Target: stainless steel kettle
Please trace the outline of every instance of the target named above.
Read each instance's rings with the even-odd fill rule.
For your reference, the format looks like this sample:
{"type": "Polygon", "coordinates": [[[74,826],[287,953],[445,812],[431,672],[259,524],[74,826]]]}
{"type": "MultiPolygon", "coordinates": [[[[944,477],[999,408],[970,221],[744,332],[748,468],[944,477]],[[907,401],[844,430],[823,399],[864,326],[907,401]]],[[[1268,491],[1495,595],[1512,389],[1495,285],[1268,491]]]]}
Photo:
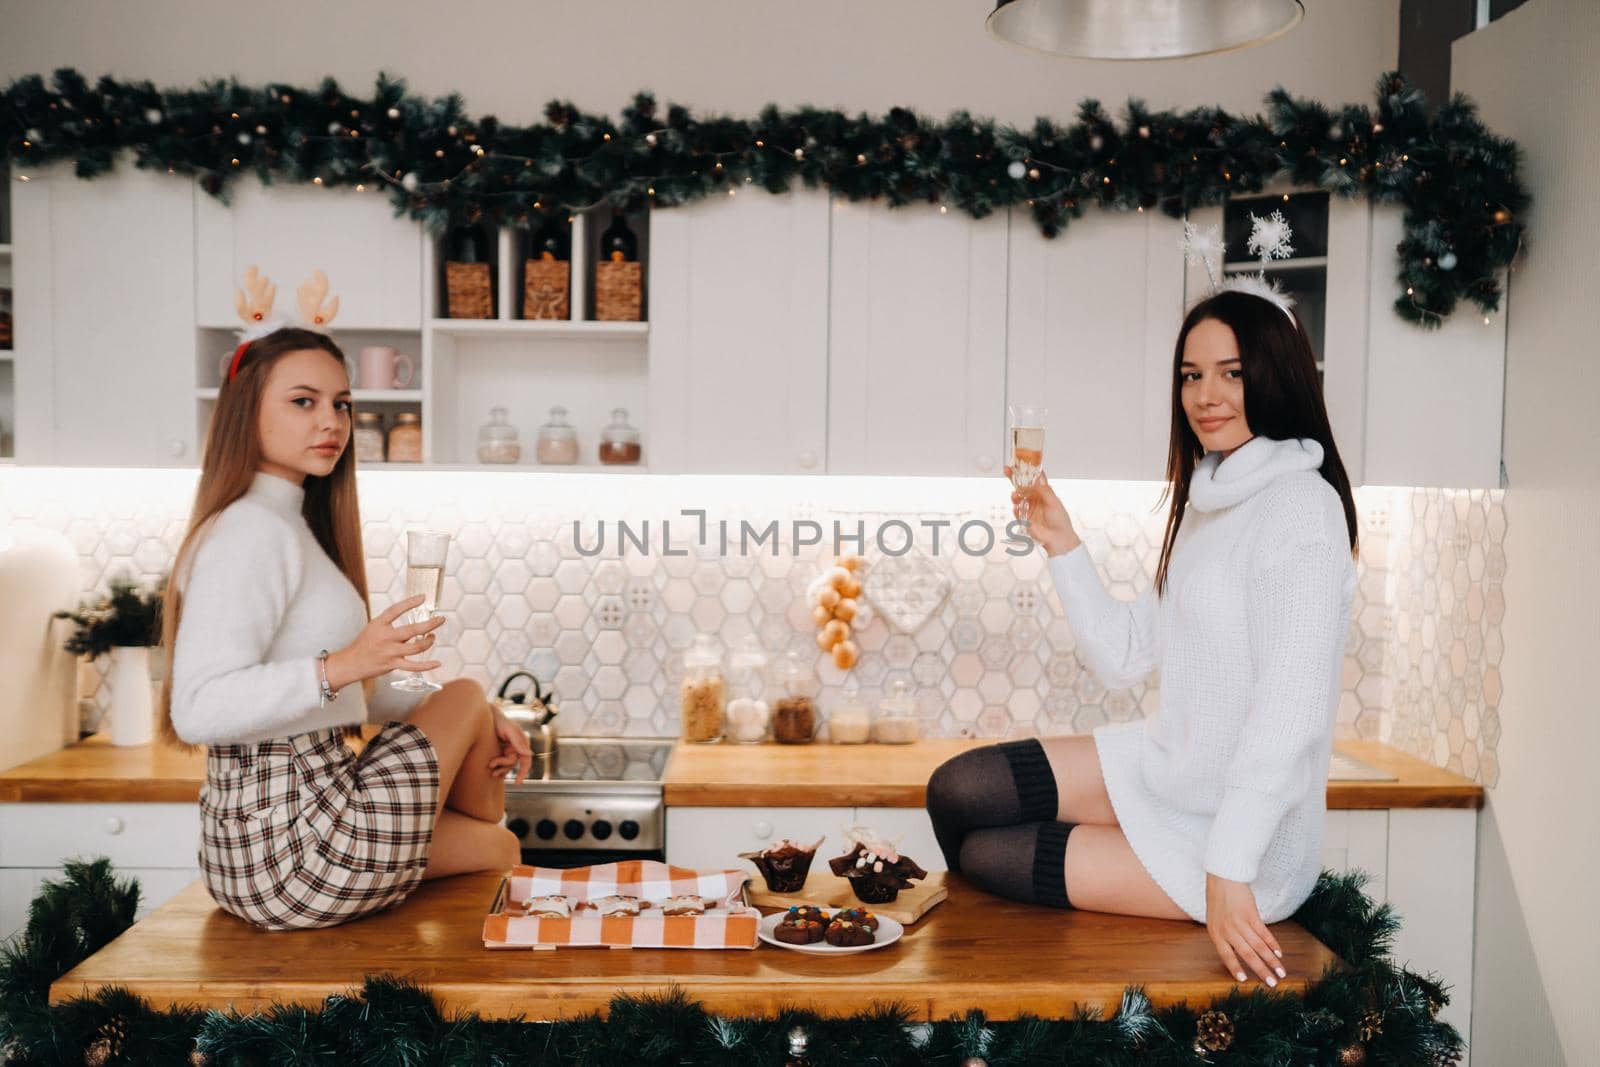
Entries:
{"type": "Polygon", "coordinates": [[[559,710],[553,701],[554,692],[546,694],[536,677],[525,669],[514,672],[505,679],[498,691],[497,704],[504,715],[523,729],[528,739],[534,757],[528,778],[546,780],[556,777],[558,740],[557,728],[553,721],[559,710]],[[508,692],[518,678],[526,678],[532,687],[516,693],[508,692]]]}

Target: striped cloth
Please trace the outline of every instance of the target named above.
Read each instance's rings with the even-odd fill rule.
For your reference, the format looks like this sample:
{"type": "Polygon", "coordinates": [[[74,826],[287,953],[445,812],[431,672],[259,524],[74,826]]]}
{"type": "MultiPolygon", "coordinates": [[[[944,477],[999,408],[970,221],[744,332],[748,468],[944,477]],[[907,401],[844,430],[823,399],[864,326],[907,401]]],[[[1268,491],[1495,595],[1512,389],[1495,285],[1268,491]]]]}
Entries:
{"type": "Polygon", "coordinates": [[[586,946],[727,949],[756,947],[760,915],[744,903],[743,890],[751,875],[739,870],[698,871],[657,862],[637,860],[567,869],[514,866],[498,894],[501,907],[486,917],[482,934],[486,948],[586,946]],[[601,915],[584,909],[575,909],[571,918],[540,918],[520,914],[523,901],[543,896],[564,896],[574,904],[610,896],[634,897],[657,904],[638,915],[601,915]],[[678,896],[697,896],[707,903],[707,911],[697,915],[663,915],[658,904],[678,896]]]}

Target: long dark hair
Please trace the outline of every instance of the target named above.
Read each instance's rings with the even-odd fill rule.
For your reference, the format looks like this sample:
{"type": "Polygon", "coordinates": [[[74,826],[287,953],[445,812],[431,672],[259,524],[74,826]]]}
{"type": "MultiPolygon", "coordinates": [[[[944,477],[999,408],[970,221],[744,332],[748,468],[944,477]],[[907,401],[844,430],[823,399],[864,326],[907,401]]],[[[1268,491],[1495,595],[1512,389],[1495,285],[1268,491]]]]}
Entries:
{"type": "Polygon", "coordinates": [[[1171,425],[1165,495],[1173,494],[1155,581],[1158,595],[1164,594],[1170,558],[1188,501],[1191,478],[1204,449],[1190,425],[1183,406],[1181,366],[1187,337],[1195,326],[1210,318],[1232,329],[1240,356],[1244,395],[1245,419],[1253,435],[1279,440],[1306,438],[1315,439],[1323,448],[1322,477],[1338,492],[1343,504],[1352,557],[1359,558],[1358,522],[1350,483],[1333,438],[1309,338],[1297,317],[1291,321],[1275,304],[1259,296],[1235,291],[1222,291],[1196,304],[1186,316],[1176,342],[1171,373],[1171,425]]]}
{"type": "MultiPolygon", "coordinates": [[[[326,333],[286,326],[252,342],[246,350],[233,381],[224,381],[208,427],[194,507],[172,571],[176,578],[210,520],[248,492],[263,457],[258,425],[262,393],[271,370],[289,352],[319,349],[345,366],[345,355],[326,333]]],[[[364,605],[368,595],[356,486],[354,448],[348,443],[329,475],[305,477],[302,513],[318,543],[359,592],[364,605]]],[[[172,660],[182,607],[180,581],[168,581],[164,602],[162,643],[166,651],[167,669],[159,704],[160,736],[168,742],[186,748],[171,724],[172,660]]]]}

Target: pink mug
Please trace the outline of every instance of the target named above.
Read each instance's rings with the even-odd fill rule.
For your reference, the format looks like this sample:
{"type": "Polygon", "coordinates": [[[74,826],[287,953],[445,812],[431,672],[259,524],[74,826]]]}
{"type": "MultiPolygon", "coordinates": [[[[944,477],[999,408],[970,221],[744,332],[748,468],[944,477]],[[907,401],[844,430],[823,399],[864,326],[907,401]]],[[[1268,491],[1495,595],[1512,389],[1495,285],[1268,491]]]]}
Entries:
{"type": "Polygon", "coordinates": [[[392,346],[368,346],[360,349],[358,369],[359,387],[365,390],[389,390],[409,387],[414,377],[415,364],[411,357],[400,353],[392,346]],[[403,379],[399,376],[403,365],[403,379]]]}

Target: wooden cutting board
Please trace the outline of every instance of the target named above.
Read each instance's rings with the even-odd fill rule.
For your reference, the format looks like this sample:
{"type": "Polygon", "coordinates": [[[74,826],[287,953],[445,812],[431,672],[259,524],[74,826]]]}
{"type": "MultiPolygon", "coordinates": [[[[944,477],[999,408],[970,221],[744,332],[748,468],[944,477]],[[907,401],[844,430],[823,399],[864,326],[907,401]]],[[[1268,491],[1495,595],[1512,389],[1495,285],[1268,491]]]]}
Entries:
{"type": "Polygon", "coordinates": [[[751,905],[766,909],[782,909],[801,904],[810,904],[829,909],[848,907],[863,907],[879,915],[893,919],[905,925],[911,925],[948,896],[944,871],[931,872],[926,879],[919,880],[909,889],[901,890],[894,902],[880,905],[863,904],[856,897],[847,880],[833,874],[825,866],[820,870],[813,868],[799,893],[782,894],[769,891],[758,873],[747,886],[747,896],[751,905]]]}

